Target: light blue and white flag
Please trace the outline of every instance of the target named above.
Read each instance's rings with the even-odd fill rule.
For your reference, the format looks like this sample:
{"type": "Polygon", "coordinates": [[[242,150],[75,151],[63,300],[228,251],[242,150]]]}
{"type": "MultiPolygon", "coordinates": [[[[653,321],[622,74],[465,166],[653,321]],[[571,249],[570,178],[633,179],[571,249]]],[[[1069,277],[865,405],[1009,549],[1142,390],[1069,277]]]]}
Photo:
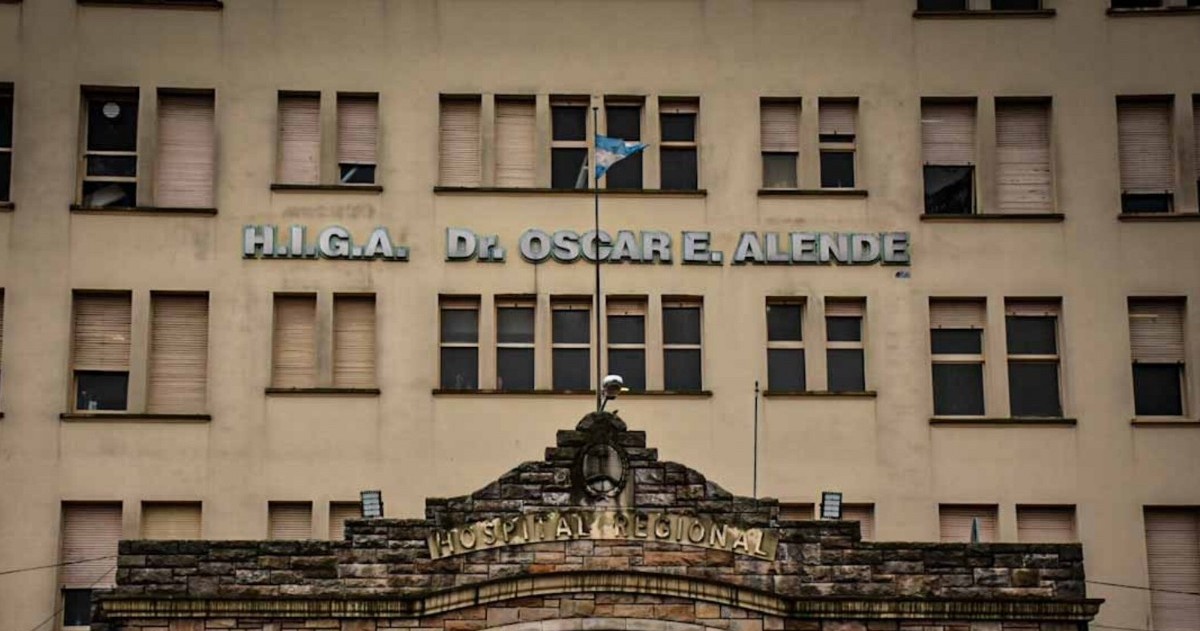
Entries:
{"type": "Polygon", "coordinates": [[[607,171],[614,164],[645,149],[648,145],[635,141],[627,141],[620,139],[597,135],[595,139],[596,146],[595,157],[595,176],[598,181],[607,171]]]}

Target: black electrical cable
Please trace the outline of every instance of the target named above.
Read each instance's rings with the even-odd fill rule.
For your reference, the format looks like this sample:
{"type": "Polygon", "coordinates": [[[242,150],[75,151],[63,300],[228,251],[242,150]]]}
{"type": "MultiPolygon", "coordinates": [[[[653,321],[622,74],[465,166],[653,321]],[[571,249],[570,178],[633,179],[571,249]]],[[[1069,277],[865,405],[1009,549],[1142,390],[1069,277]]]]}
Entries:
{"type": "Polygon", "coordinates": [[[69,561],[53,564],[27,567],[0,571],[0,576],[50,568],[84,563],[93,561],[116,558],[117,555],[107,555],[105,556],[69,561]]]}

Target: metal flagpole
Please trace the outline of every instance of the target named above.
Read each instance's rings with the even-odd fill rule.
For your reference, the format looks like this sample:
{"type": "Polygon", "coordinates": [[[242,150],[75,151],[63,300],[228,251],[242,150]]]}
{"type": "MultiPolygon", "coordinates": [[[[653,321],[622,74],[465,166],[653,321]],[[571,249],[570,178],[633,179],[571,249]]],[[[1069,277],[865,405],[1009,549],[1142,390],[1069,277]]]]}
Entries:
{"type": "Polygon", "coordinates": [[[754,438],[753,469],[752,496],[757,499],[757,480],[758,450],[759,400],[759,383],[756,379],[755,383],[754,400],[754,423],[753,434],[754,438]]]}
{"type": "MultiPolygon", "coordinates": [[[[601,356],[603,347],[601,341],[601,274],[599,248],[600,223],[599,216],[599,194],[598,190],[599,178],[594,163],[591,167],[594,178],[593,186],[594,200],[594,229],[593,246],[595,281],[596,350],[595,355],[596,410],[601,411],[603,404],[601,356]]],[[[593,138],[598,134],[598,107],[593,105],[593,138]]],[[[594,147],[589,162],[595,162],[595,151],[594,147]]]]}

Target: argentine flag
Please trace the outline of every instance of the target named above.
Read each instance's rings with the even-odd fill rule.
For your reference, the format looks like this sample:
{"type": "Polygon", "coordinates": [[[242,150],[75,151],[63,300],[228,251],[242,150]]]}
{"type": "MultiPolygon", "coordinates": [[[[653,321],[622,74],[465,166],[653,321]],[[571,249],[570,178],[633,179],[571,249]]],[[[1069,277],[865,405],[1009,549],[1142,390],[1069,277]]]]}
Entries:
{"type": "Polygon", "coordinates": [[[620,139],[597,135],[595,139],[596,148],[595,155],[595,175],[597,182],[605,174],[610,167],[621,160],[645,149],[648,145],[634,141],[627,141],[620,139]]]}

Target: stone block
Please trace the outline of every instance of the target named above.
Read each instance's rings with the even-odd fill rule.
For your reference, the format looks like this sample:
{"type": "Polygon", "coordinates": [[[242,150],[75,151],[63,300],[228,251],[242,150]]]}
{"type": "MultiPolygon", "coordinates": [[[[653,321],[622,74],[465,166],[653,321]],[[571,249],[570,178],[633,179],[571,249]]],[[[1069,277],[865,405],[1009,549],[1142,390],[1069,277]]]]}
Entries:
{"type": "Polygon", "coordinates": [[[514,607],[488,607],[486,614],[486,622],[488,627],[500,626],[514,623],[518,621],[518,609],[514,607]]]}
{"type": "Polygon", "coordinates": [[[974,580],[974,584],[978,586],[989,587],[1003,587],[1011,584],[1011,577],[1010,570],[1006,568],[976,568],[973,573],[974,580]]]}
{"type": "Polygon", "coordinates": [[[720,606],[712,603],[701,602],[697,602],[694,607],[696,617],[705,619],[718,618],[721,616],[720,606]]]}

